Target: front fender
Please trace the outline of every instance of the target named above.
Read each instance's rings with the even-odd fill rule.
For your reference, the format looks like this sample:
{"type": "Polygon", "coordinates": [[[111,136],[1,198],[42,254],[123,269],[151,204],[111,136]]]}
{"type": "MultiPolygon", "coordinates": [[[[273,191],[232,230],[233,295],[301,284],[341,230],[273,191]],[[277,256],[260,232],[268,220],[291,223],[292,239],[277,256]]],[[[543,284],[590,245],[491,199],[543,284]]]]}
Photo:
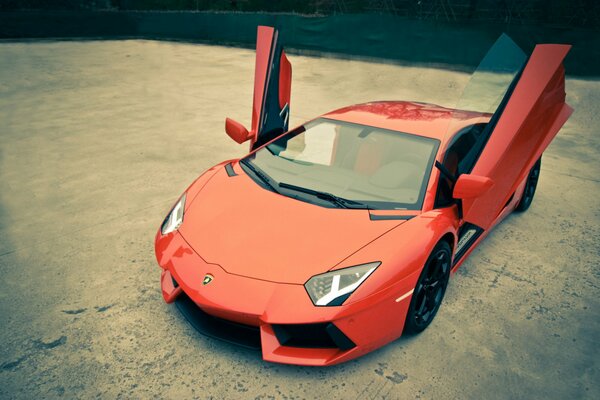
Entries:
{"type": "MultiPolygon", "coordinates": [[[[221,167],[222,167],[226,164],[236,160],[226,160],[208,169],[193,182],[188,187],[184,192],[187,195],[184,210],[187,210],[200,192],[221,167]]],[[[164,265],[163,254],[173,236],[173,233],[162,235],[160,225],[155,236],[155,255],[159,265],[164,269],[164,265]]],[[[174,203],[169,210],[173,208],[176,203],[174,203]]]]}
{"type": "Polygon", "coordinates": [[[450,208],[440,210],[433,210],[419,215],[389,231],[385,234],[353,254],[337,265],[334,269],[338,269],[380,260],[381,264],[373,273],[349,298],[346,304],[351,303],[393,288],[397,293],[399,297],[413,289],[424,265],[434,247],[447,233],[452,233],[455,242],[458,224],[450,208]]]}
{"type": "Polygon", "coordinates": [[[185,207],[186,211],[196,198],[199,193],[216,173],[217,171],[225,165],[232,162],[237,161],[235,158],[231,160],[227,160],[215,165],[207,170],[202,174],[186,189],[187,197],[185,207]]]}

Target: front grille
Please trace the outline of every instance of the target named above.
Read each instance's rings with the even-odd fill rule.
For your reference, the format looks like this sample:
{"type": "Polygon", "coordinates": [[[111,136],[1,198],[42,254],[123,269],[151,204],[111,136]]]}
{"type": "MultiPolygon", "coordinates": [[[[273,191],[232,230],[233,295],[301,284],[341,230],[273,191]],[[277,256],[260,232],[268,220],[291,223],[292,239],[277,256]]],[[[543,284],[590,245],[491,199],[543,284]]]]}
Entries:
{"type": "Polygon", "coordinates": [[[348,350],[356,346],[337,326],[329,322],[327,323],[305,324],[276,324],[272,325],[275,334],[280,344],[284,346],[304,348],[338,348],[342,350],[348,350]]]}
{"type": "Polygon", "coordinates": [[[190,324],[202,334],[213,338],[244,347],[256,350],[261,349],[260,334],[260,330],[258,327],[246,325],[212,316],[201,310],[183,291],[177,298],[175,302],[178,308],[190,324]]]}

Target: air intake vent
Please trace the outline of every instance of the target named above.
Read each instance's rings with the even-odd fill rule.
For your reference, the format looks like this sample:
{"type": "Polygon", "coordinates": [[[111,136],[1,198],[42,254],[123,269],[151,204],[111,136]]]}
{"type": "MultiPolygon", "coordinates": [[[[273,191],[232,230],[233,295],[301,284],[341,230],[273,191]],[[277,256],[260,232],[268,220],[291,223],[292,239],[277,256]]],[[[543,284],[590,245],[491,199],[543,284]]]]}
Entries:
{"type": "Polygon", "coordinates": [[[334,324],[330,323],[304,324],[276,324],[272,325],[275,334],[281,345],[290,347],[309,348],[338,348],[342,350],[348,350],[356,346],[339,328],[337,328],[334,324]]]}

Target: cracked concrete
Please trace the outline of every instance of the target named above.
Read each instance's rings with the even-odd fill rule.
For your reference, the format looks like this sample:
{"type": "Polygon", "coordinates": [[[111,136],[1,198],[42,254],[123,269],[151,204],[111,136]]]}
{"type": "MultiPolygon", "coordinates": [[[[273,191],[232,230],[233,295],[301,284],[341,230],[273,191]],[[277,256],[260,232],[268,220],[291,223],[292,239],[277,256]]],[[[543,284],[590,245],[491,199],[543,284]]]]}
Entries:
{"type": "MultiPolygon", "coordinates": [[[[219,161],[243,155],[247,147],[234,144],[222,131],[226,115],[249,125],[254,59],[253,51],[223,47],[137,40],[120,41],[0,42],[0,290],[0,398],[232,398],[429,399],[600,398],[599,349],[600,225],[599,172],[600,81],[568,79],[568,101],[577,110],[545,154],[536,199],[527,214],[509,216],[468,259],[451,281],[444,304],[433,325],[418,337],[401,339],[362,358],[331,368],[307,368],[264,363],[259,354],[203,337],[193,330],[174,307],[164,304],[160,294],[159,273],[153,254],[153,237],[166,212],[185,187],[204,170],[219,161]]],[[[293,56],[292,125],[344,105],[371,100],[400,99],[432,102],[452,106],[469,76],[443,70],[330,59],[293,56]]]]}

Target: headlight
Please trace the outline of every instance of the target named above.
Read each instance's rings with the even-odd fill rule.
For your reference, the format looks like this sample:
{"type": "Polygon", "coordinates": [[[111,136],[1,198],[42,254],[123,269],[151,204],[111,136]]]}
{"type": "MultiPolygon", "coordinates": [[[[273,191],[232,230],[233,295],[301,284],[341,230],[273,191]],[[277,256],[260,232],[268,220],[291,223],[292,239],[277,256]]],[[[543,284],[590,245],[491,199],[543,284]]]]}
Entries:
{"type": "Polygon", "coordinates": [[[167,216],[163,222],[161,226],[161,233],[164,235],[172,232],[176,230],[180,226],[183,221],[185,201],[186,197],[185,192],[167,216]]]}
{"type": "Polygon", "coordinates": [[[308,280],[304,285],[314,305],[319,306],[340,306],[354,291],[381,263],[379,261],[338,270],[315,276],[308,280]]]}

